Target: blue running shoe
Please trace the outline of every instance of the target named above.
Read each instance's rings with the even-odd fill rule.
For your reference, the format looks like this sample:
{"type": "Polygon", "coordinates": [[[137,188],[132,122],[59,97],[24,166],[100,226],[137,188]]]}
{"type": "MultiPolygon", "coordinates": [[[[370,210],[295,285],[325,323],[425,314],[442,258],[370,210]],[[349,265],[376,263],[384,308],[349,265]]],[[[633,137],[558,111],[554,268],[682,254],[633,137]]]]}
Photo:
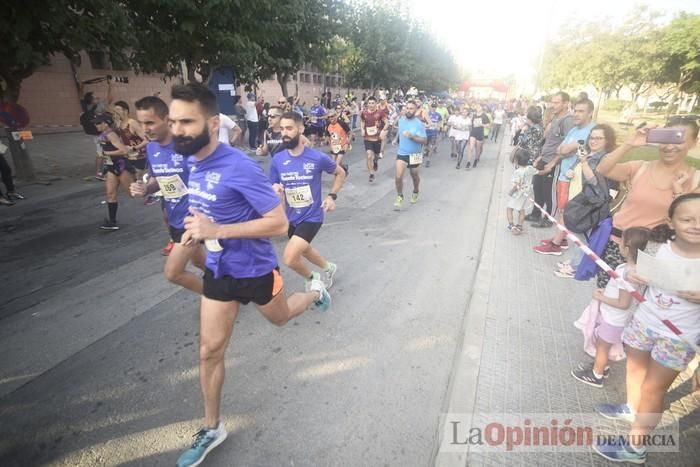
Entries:
{"type": "Polygon", "coordinates": [[[326,288],[321,280],[315,279],[311,281],[310,290],[314,291],[318,291],[320,295],[318,300],[315,301],[314,304],[318,310],[322,312],[326,312],[329,308],[331,304],[331,297],[326,288]]]}
{"type": "Polygon", "coordinates": [[[637,451],[626,444],[616,443],[610,444],[599,441],[593,445],[593,451],[610,461],[620,463],[645,464],[647,455],[646,449],[642,448],[642,451],[637,451]]]}
{"type": "Polygon", "coordinates": [[[216,429],[210,429],[202,428],[195,436],[195,440],[191,447],[182,454],[177,461],[177,467],[194,467],[200,465],[204,460],[208,453],[223,442],[227,438],[227,433],[223,424],[220,422],[216,429]]]}
{"type": "Polygon", "coordinates": [[[600,404],[595,408],[599,414],[605,418],[613,420],[618,420],[633,423],[635,419],[635,415],[626,403],[624,404],[600,404]]]}

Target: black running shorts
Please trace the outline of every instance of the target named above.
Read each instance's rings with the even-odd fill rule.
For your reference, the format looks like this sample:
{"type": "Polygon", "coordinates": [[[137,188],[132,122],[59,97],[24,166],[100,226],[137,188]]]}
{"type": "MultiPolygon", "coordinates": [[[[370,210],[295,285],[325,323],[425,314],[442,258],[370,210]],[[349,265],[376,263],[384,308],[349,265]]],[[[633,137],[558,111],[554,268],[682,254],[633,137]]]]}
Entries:
{"type": "Polygon", "coordinates": [[[181,243],[182,235],[184,234],[185,230],[184,228],[181,229],[168,225],[169,234],[171,239],[174,243],[181,243]]]}
{"type": "Polygon", "coordinates": [[[364,142],[366,151],[370,151],[374,152],[375,155],[378,155],[381,151],[381,141],[371,141],[365,140],[364,142]]]}
{"type": "Polygon", "coordinates": [[[410,164],[410,156],[406,155],[397,155],[397,159],[406,163],[409,169],[419,168],[421,164],[410,164]]]}
{"type": "Polygon", "coordinates": [[[203,295],[209,299],[226,302],[235,301],[244,304],[252,302],[259,305],[264,305],[268,303],[278,294],[283,290],[283,280],[278,268],[263,276],[251,278],[245,278],[237,279],[227,275],[220,278],[216,279],[210,269],[206,268],[203,279],[203,295]]]}
{"type": "Polygon", "coordinates": [[[291,224],[289,226],[288,233],[288,237],[297,236],[301,238],[310,243],[317,234],[323,224],[319,222],[303,222],[295,226],[291,224]]]}
{"type": "Polygon", "coordinates": [[[484,139],[484,128],[482,127],[476,127],[471,130],[470,137],[474,138],[478,141],[483,141],[484,139]]]}

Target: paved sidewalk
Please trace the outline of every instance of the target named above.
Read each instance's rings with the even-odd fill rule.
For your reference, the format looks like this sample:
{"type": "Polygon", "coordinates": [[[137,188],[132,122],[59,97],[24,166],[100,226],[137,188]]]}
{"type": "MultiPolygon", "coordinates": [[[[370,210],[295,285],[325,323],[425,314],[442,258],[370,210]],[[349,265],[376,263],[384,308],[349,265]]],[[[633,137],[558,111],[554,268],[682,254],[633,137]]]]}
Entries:
{"type": "MultiPolygon", "coordinates": [[[[509,149],[504,145],[498,166],[484,244],[475,286],[464,326],[465,337],[452,379],[450,401],[445,410],[450,413],[547,413],[558,414],[594,413],[596,404],[603,402],[617,403],[625,401],[625,362],[613,363],[610,378],[606,380],[604,389],[593,388],[576,381],[569,373],[578,361],[592,361],[582,350],[582,333],[572,325],[589,301],[595,285],[594,281],[585,283],[553,276],[555,263],[572,254],[557,257],[538,255],[531,250],[542,239],[551,237],[553,230],[527,229],[520,237],[514,236],[506,229],[507,223],[505,213],[512,169],[507,161],[509,149]]],[[[664,419],[672,413],[679,419],[681,433],[679,453],[649,453],[648,464],[667,466],[696,465],[700,450],[700,392],[691,393],[690,371],[686,371],[674,383],[666,398],[664,419]]],[[[440,466],[523,465],[612,465],[593,452],[570,453],[542,452],[534,453],[503,454],[470,452],[465,455],[439,452],[435,462],[440,466]]],[[[624,433],[625,425],[618,428],[624,433]]]]}

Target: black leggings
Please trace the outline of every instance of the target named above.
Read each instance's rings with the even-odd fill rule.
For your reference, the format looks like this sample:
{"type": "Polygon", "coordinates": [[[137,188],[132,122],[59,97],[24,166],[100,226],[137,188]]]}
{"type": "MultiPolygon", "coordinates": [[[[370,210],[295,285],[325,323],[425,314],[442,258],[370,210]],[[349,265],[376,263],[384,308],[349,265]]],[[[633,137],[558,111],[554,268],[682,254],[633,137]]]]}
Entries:
{"type": "MultiPolygon", "coordinates": [[[[5,185],[8,192],[15,192],[15,187],[13,181],[11,168],[2,154],[0,154],[0,173],[3,184],[5,185]]],[[[2,192],[0,189],[0,195],[2,192]]]]}
{"type": "Polygon", "coordinates": [[[258,128],[258,122],[247,121],[247,125],[249,133],[248,138],[249,136],[249,147],[254,150],[257,148],[258,128]]]}
{"type": "MultiPolygon", "coordinates": [[[[532,180],[533,182],[533,190],[536,203],[546,210],[551,215],[553,212],[553,202],[552,189],[554,178],[551,171],[550,174],[542,176],[543,175],[534,175],[532,180]]],[[[541,160],[536,167],[540,170],[542,170],[546,164],[541,160]]],[[[533,209],[533,214],[540,217],[540,211],[536,208],[533,209]]]]}

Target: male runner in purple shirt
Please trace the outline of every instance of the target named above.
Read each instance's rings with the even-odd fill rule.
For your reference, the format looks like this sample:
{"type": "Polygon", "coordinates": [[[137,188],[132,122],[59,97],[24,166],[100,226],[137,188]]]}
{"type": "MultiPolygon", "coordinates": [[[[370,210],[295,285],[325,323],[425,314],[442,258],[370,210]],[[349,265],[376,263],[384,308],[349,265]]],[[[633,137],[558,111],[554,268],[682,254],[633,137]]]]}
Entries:
{"type": "Polygon", "coordinates": [[[278,270],[275,251],[268,237],[286,233],[288,223],[282,206],[269,181],[258,164],[240,151],[218,142],[219,112],[215,95],[201,84],[191,83],[173,87],[169,118],[177,152],[192,155],[188,189],[191,216],[185,217],[182,244],[204,241],[207,254],[200,311],[200,379],[204,401],[204,427],[197,433],[194,444],[180,456],[177,463],[179,467],[199,465],[210,451],[224,441],[227,435],[220,417],[221,391],[225,374],[224,356],[240,304],[255,303],[258,309],[269,321],[280,326],[302,313],[313,303],[322,311],[328,310],[331,299],[322,282],[314,279],[307,291],[285,297],[281,275],[278,270]]]}
{"type": "Polygon", "coordinates": [[[188,213],[189,204],[187,190],[189,171],[187,156],[177,153],[168,122],[168,108],[164,101],[154,96],[146,96],[136,102],[137,118],[150,142],[146,147],[150,177],[147,183],[139,180],[131,184],[130,190],[133,197],[143,197],[158,191],[163,195],[163,204],[168,223],[168,228],[173,247],[166,261],[164,272],[167,280],[200,294],[202,293],[202,281],[201,277],[187,270],[186,265],[190,261],[199,268],[204,269],[205,254],[202,246],[198,243],[184,246],[181,240],[184,230],[184,220],[188,213]]]}
{"type": "Polygon", "coordinates": [[[302,256],[323,270],[322,280],[327,289],[331,287],[337,268],[336,264],[328,261],[316,249],[311,246],[311,242],[321,228],[325,212],[334,210],[338,192],[344,183],[345,177],[345,170],[324,153],[304,146],[301,139],[304,128],[302,117],[293,112],[286,112],[281,119],[283,142],[288,149],[279,152],[272,161],[270,169],[270,180],[278,194],[285,200],[287,217],[289,221],[288,242],[284,251],[283,260],[286,265],[294,270],[306,280],[308,288],[313,280],[321,278],[319,273],[311,271],[303,260],[302,256]],[[323,172],[335,175],[334,185],[325,197],[322,194],[322,176],[323,172]]]}

